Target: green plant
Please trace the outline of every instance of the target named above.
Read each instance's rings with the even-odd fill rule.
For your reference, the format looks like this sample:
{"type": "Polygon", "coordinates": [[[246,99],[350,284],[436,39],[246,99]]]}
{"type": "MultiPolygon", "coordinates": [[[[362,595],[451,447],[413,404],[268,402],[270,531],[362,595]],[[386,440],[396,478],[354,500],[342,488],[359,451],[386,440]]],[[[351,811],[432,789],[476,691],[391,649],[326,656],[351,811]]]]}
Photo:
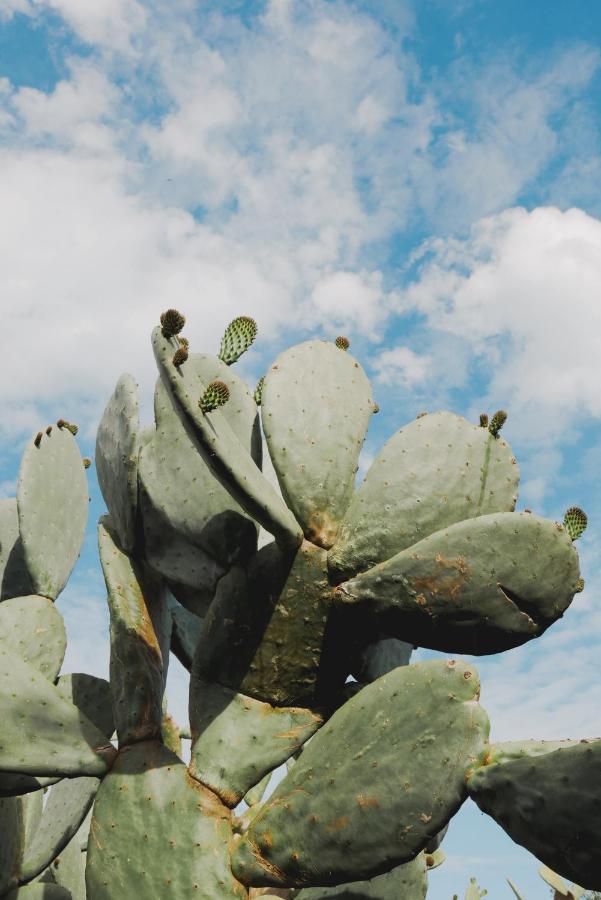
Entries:
{"type": "MultiPolygon", "coordinates": [[[[98,539],[111,619],[110,689],[100,682],[58,681],[59,652],[45,675],[31,675],[32,649],[15,644],[5,668],[4,708],[12,725],[0,747],[0,766],[14,815],[22,822],[24,852],[8,853],[3,892],[42,874],[46,884],[78,898],[235,898],[285,896],[308,900],[331,897],[424,898],[428,868],[441,863],[440,834],[469,795],[514,837],[563,874],[596,888],[599,883],[599,813],[589,793],[601,763],[601,742],[530,742],[490,745],[476,666],[454,659],[409,664],[412,646],[479,655],[500,652],[540,636],[565,612],[577,590],[580,574],[574,541],[583,530],[582,512],[571,508],[565,526],[515,509],[519,468],[501,433],[504,411],[483,428],[451,413],[423,414],[388,440],[359,488],[354,484],[363,439],[375,405],[369,380],[345,344],[310,340],[281,353],[262,380],[256,399],[232,366],[257,335],[254,321],[243,316],[228,327],[218,357],[192,351],[179,335],[186,318],[169,309],[151,336],[159,373],[155,396],[155,428],[140,428],[136,385],[131,375],[121,376],[102,417],[97,436],[96,471],[109,514],[99,522],[98,539]],[[179,731],[164,710],[163,698],[170,648],[190,671],[190,762],[181,760],[179,731]],[[55,780],[39,828],[33,828],[25,788],[40,799],[47,776],[55,780]],[[287,775],[267,799],[262,795],[270,772],[293,758],[287,775]],[[261,424],[280,490],[263,476],[261,424]],[[274,538],[258,550],[259,525],[274,538]],[[576,839],[566,851],[563,837],[569,829],[576,839]],[[115,729],[119,750],[106,742],[115,729]]],[[[17,506],[0,524],[13,541],[2,557],[7,597],[20,598],[9,625],[39,635],[21,613],[51,606],[79,551],[87,506],[86,474],[69,425],[33,438],[23,461],[17,506]]]]}

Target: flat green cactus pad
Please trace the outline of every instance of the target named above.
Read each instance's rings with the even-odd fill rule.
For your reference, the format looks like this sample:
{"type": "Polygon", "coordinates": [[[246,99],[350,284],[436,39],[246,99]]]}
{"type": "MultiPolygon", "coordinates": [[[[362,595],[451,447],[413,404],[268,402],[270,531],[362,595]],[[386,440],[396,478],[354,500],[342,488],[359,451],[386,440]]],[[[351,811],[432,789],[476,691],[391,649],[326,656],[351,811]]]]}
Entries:
{"type": "Polygon", "coordinates": [[[140,896],[147,900],[193,900],[247,900],[246,891],[234,878],[229,867],[227,849],[232,837],[230,813],[211,792],[190,777],[184,764],[159,742],[143,742],[132,746],[121,752],[111,771],[101,784],[94,808],[90,832],[86,878],[88,893],[94,900],[121,900],[140,896]]]}
{"type": "Polygon", "coordinates": [[[475,668],[462,662],[436,660],[398,668],[367,686],[338,710],[313,737],[232,851],[233,873],[244,883],[259,886],[312,886],[367,879],[401,863],[410,861],[452,817],[466,797],[465,772],[482,753],[488,736],[488,718],[477,702],[480,682],[475,668]]]}
{"type": "Polygon", "coordinates": [[[19,528],[16,498],[0,499],[0,601],[15,597],[30,595],[33,590],[23,551],[19,528]]]}
{"type": "Polygon", "coordinates": [[[140,441],[139,406],[137,384],[131,375],[125,374],[120,377],[102,416],[97,433],[95,458],[98,481],[122,548],[127,551],[132,550],[135,542],[135,524],[137,504],[137,470],[140,441]]]}
{"type": "Polygon", "coordinates": [[[504,745],[498,753],[494,744],[483,765],[474,769],[468,780],[468,792],[482,810],[492,816],[514,841],[525,847],[553,871],[591,890],[601,890],[601,739],[587,741],[566,741],[563,747],[551,741],[547,753],[541,741],[528,748],[529,741],[517,745],[516,752],[511,752],[510,745],[504,745]]]}
{"type": "Polygon", "coordinates": [[[0,843],[0,896],[4,896],[5,892],[17,884],[18,880],[25,842],[25,808],[29,797],[12,797],[10,798],[0,799],[0,832],[2,836],[0,843]]]}
{"type": "Polygon", "coordinates": [[[68,428],[54,427],[49,435],[44,433],[38,446],[32,440],[28,442],[21,461],[17,489],[17,503],[20,531],[24,554],[34,592],[54,600],[61,592],[79,555],[87,521],[89,500],[88,486],[82,459],[74,438],[68,428]]]}
{"type": "MultiPolygon", "coordinates": [[[[197,592],[203,605],[214,595],[217,582],[226,571],[206,551],[192,544],[167,526],[149,499],[144,487],[140,485],[139,499],[144,531],[144,553],[148,564],[171,584],[180,584],[197,592]]],[[[196,605],[192,605],[191,612],[196,611],[196,605]]]]}
{"type": "Polygon", "coordinates": [[[330,554],[329,565],[336,579],[341,580],[382,562],[433,533],[462,520],[494,512],[512,511],[515,507],[519,478],[519,470],[508,443],[501,439],[496,439],[487,431],[448,411],[420,417],[394,434],[381,449],[352,501],[341,527],[338,539],[330,554]]]}
{"type": "Polygon", "coordinates": [[[90,811],[75,835],[61,852],[59,857],[54,861],[44,875],[44,879],[63,888],[68,891],[72,900],[88,900],[85,881],[85,871],[87,856],[86,850],[88,839],[92,812],[90,811]]]}
{"type": "Polygon", "coordinates": [[[171,620],[162,583],[119,548],[108,517],[100,519],[98,530],[99,552],[108,594],[108,601],[111,620],[111,660],[110,664],[114,719],[120,745],[157,737],[161,734],[162,702],[168,660],[171,620]]]}
{"type": "Polygon", "coordinates": [[[192,587],[174,582],[167,582],[173,598],[195,616],[200,619],[206,614],[214,597],[216,586],[216,582],[209,590],[202,586],[198,587],[192,587]]]}
{"type": "Polygon", "coordinates": [[[0,650],[0,719],[2,723],[2,736],[0,742],[0,770],[33,775],[66,776],[92,775],[101,776],[105,774],[115,754],[114,748],[108,744],[106,738],[77,707],[62,697],[56,688],[34,667],[17,656],[0,650]]]}
{"type": "Polygon", "coordinates": [[[4,898],[4,900],[75,900],[69,891],[63,887],[52,883],[36,883],[26,885],[9,892],[4,898]]]}
{"type": "Polygon", "coordinates": [[[79,829],[87,814],[91,808],[99,786],[99,778],[81,777],[72,779],[64,779],[52,788],[46,801],[41,819],[26,846],[21,867],[20,880],[24,882],[30,881],[43,872],[46,868],[63,850],[79,829]]]}
{"type": "Polygon", "coordinates": [[[340,604],[361,604],[376,621],[381,632],[397,636],[421,646],[439,650],[480,655],[509,649],[540,635],[563,614],[573,598],[579,575],[578,555],[563,527],[529,513],[498,513],[467,520],[435,533],[376,567],[341,585],[338,594],[340,604]]]}
{"type": "Polygon", "coordinates": [[[6,772],[0,772],[0,798],[9,797],[15,797],[38,791],[45,787],[51,786],[60,780],[60,776],[48,777],[37,777],[20,773],[6,772]]]}
{"type": "Polygon", "coordinates": [[[254,784],[296,752],[323,722],[323,717],[307,709],[291,707],[275,707],[218,685],[206,683],[197,677],[191,684],[190,703],[190,723],[193,743],[190,770],[193,777],[213,790],[228,807],[235,807],[254,784]]]}
{"type": "Polygon", "coordinates": [[[302,533],[294,517],[275,490],[263,476],[246,447],[242,445],[226,418],[224,409],[218,409],[205,415],[199,408],[198,402],[207,386],[188,370],[188,363],[178,369],[172,364],[174,344],[163,336],[160,328],[155,328],[152,337],[153,348],[161,377],[171,396],[197,448],[216,476],[247,514],[271,533],[283,547],[297,547],[302,539],[302,533]]]}
{"type": "Polygon", "coordinates": [[[320,887],[303,889],[295,895],[295,900],[344,900],[424,900],[428,889],[427,869],[424,853],[420,853],[414,860],[396,867],[385,873],[368,880],[349,883],[327,888],[320,887]]]}
{"type": "Polygon", "coordinates": [[[114,728],[114,723],[111,692],[109,683],[104,679],[84,673],[74,673],[61,676],[58,680],[56,687],[60,694],[79,708],[94,725],[109,739],[113,736],[114,728]]]}
{"type": "Polygon", "coordinates": [[[63,618],[51,600],[45,597],[32,595],[9,599],[0,605],[0,648],[19,655],[27,662],[34,666],[53,683],[57,677],[65,655],[67,639],[63,618]]]}
{"type": "MultiPolygon", "coordinates": [[[[162,530],[171,529],[187,541],[203,550],[226,567],[235,562],[242,562],[250,556],[256,547],[257,528],[218,480],[199,453],[174,407],[168,391],[159,378],[155,391],[155,407],[156,430],[151,441],[144,446],[140,455],[140,477],[156,517],[162,521],[162,530]]],[[[190,354],[186,367],[186,376],[204,384],[219,379],[227,381],[231,397],[221,413],[241,444],[260,468],[262,448],[255,403],[246,384],[220,360],[204,354],[190,354]]]]}
{"type": "Polygon", "coordinates": [[[172,619],[171,650],[186,669],[190,671],[204,620],[182,606],[172,597],[168,595],[168,603],[172,619]]]}
{"type": "Polygon", "coordinates": [[[263,427],[268,447],[284,498],[300,523],[307,538],[326,549],[333,544],[341,521],[353,494],[359,455],[373,410],[372,389],[364,371],[349,353],[342,353],[332,342],[308,341],[287,350],[278,357],[265,377],[261,399],[263,427]]]}

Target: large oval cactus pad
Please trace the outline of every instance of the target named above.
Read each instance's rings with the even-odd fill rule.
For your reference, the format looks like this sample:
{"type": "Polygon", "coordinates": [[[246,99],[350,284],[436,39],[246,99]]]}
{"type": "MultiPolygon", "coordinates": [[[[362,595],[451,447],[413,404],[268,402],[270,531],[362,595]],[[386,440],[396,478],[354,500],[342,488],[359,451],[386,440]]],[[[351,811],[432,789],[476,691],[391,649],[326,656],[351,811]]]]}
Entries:
{"type": "Polygon", "coordinates": [[[0,770],[25,774],[55,776],[104,775],[115,755],[115,751],[106,738],[80,710],[61,695],[54,685],[33,666],[25,662],[19,657],[0,649],[0,719],[2,726],[0,741],[0,770]]]}
{"type": "Polygon", "coordinates": [[[294,707],[275,707],[222,686],[208,683],[196,678],[191,682],[190,703],[190,724],[192,736],[192,748],[190,771],[195,778],[215,792],[227,806],[234,807],[262,777],[292,756],[323,723],[323,717],[307,709],[294,707]]]}
{"type": "Polygon", "coordinates": [[[477,702],[480,681],[474,667],[453,660],[426,662],[395,669],[366,687],[344,705],[311,739],[285,778],[255,818],[231,854],[234,874],[244,883],[257,886],[319,886],[371,878],[413,858],[448,821],[466,798],[465,773],[481,754],[488,736],[488,718],[477,702]]]}
{"type": "Polygon", "coordinates": [[[548,741],[548,750],[538,741],[530,748],[527,741],[511,753],[511,745],[502,745],[498,753],[493,745],[484,765],[474,769],[468,780],[468,792],[480,808],[494,818],[514,841],[525,847],[552,870],[588,889],[601,891],[601,739],[587,741],[565,741],[563,747],[548,741]]]}
{"type": "Polygon", "coordinates": [[[122,900],[129,897],[142,897],[147,900],[246,900],[246,891],[234,878],[228,863],[227,847],[232,835],[230,814],[214,794],[190,777],[184,764],[159,742],[141,742],[121,751],[110,773],[101,784],[95,804],[90,831],[86,880],[89,897],[93,900],[122,900]]]}
{"type": "Polygon", "coordinates": [[[396,867],[385,873],[369,880],[353,882],[331,887],[306,888],[299,891],[293,900],[425,900],[428,886],[427,868],[424,853],[420,853],[414,860],[396,867]]]}
{"type": "Polygon", "coordinates": [[[284,498],[301,525],[307,539],[325,548],[333,545],[340,523],[352,498],[359,456],[374,407],[371,386],[362,368],[350,354],[337,348],[334,343],[312,340],[290,348],[279,356],[266,375],[261,396],[262,422],[267,444],[284,498]]]}
{"type": "Polygon", "coordinates": [[[25,560],[19,527],[16,498],[0,499],[0,601],[14,597],[30,595],[33,589],[25,560]]]}
{"type": "Polygon", "coordinates": [[[107,589],[111,624],[110,629],[111,643],[110,678],[115,725],[121,745],[157,737],[161,732],[163,690],[167,667],[171,625],[171,620],[162,584],[120,548],[108,517],[100,519],[98,530],[99,553],[107,589]]]}
{"type": "Polygon", "coordinates": [[[519,470],[508,444],[500,437],[495,438],[489,431],[449,412],[441,412],[420,417],[394,434],[383,446],[354,497],[342,524],[338,539],[329,556],[330,569],[339,581],[382,562],[433,533],[462,520],[495,512],[512,511],[515,507],[519,478],[519,470]]]}
{"type": "Polygon", "coordinates": [[[52,601],[46,597],[33,595],[9,599],[0,605],[0,647],[19,655],[27,662],[34,666],[53,683],[60,672],[66,650],[67,638],[63,618],[52,601]]]}
{"type": "Polygon", "coordinates": [[[114,730],[114,723],[111,691],[109,682],[104,679],[84,673],[74,673],[64,675],[59,678],[56,686],[59,693],[80,709],[86,716],[108,739],[112,738],[114,730]]]}
{"type": "Polygon", "coordinates": [[[95,458],[98,481],[122,548],[127,551],[132,550],[135,543],[135,527],[137,503],[137,471],[140,442],[139,406],[137,384],[131,375],[125,374],[120,377],[104,411],[97,433],[95,458]]]}
{"type": "Polygon", "coordinates": [[[433,534],[387,561],[340,585],[336,600],[341,604],[363,604],[383,632],[431,649],[480,655],[510,649],[540,635],[565,612],[575,594],[579,574],[578,555],[563,526],[528,513],[500,513],[470,519],[433,534]]]}
{"type": "Polygon", "coordinates": [[[27,444],[21,461],[17,489],[17,502],[20,531],[24,554],[34,592],[54,600],[61,592],[79,555],[87,521],[89,500],[88,486],[82,459],[74,437],[67,427],[53,427],[50,434],[44,433],[39,442],[32,439],[27,444]]]}

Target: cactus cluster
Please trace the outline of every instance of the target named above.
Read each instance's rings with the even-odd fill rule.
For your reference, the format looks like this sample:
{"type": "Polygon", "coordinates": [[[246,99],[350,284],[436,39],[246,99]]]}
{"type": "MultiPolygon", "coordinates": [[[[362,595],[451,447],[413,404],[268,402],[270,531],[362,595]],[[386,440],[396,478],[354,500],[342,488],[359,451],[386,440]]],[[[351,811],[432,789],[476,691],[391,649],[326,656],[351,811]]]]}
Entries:
{"type": "Polygon", "coordinates": [[[69,423],[38,433],[26,447],[15,500],[0,501],[2,736],[0,740],[0,896],[65,900],[292,898],[316,900],[339,897],[424,900],[430,871],[445,859],[440,843],[450,820],[468,796],[547,866],[589,888],[601,888],[601,740],[491,744],[476,666],[454,658],[411,664],[413,647],[479,655],[498,653],[539,637],[563,615],[582,585],[575,542],[587,523],[582,511],[571,507],[563,525],[515,508],[519,475],[510,447],[500,434],[507,413],[481,417],[479,426],[449,412],[424,414],[392,435],[373,462],[361,486],[354,487],[359,456],[370,418],[377,409],[369,380],[344,339],[304,342],[280,354],[253,393],[231,366],[256,338],[256,323],[245,316],[228,325],[218,356],[191,352],[181,333],[186,317],[171,308],[151,334],[158,371],[152,428],[141,428],[136,384],[131,374],[120,377],[98,427],[95,468],[108,512],[98,523],[98,542],[110,613],[110,683],[81,674],[60,675],[66,636],[55,602],[78,556],[86,522],[88,491],[84,466],[69,423]],[[165,710],[164,695],[170,650],[190,672],[190,755],[182,758],[180,731],[165,710]],[[278,479],[277,489],[262,473],[263,437],[278,479]],[[285,762],[289,771],[271,794],[266,789],[272,772],[285,762]],[[260,547],[259,526],[272,537],[260,547]]]}

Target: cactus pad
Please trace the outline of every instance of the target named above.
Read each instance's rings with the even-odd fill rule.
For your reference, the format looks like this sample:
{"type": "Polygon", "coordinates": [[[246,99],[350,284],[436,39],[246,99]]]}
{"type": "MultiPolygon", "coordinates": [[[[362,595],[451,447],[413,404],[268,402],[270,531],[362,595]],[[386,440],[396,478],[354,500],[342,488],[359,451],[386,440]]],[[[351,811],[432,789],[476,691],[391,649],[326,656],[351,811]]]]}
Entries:
{"type": "Polygon", "coordinates": [[[257,326],[255,320],[246,316],[242,316],[233,320],[226,329],[222,338],[218,357],[228,366],[237,361],[243,353],[247,351],[254,341],[257,333],[257,326]]]}
{"type": "Polygon", "coordinates": [[[564,518],[564,526],[572,541],[578,539],[584,532],[587,526],[587,517],[583,510],[578,507],[570,507],[566,512],[564,518]]]}
{"type": "Polygon", "coordinates": [[[31,594],[33,589],[24,556],[22,542],[20,537],[16,498],[0,499],[0,601],[7,599],[31,594]]]}
{"type": "Polygon", "coordinates": [[[110,685],[106,680],[85,673],[63,674],[58,680],[56,686],[59,694],[79,708],[109,741],[113,737],[114,723],[110,685]]]}
{"type": "Polygon", "coordinates": [[[422,900],[426,897],[428,884],[427,873],[428,869],[423,851],[413,860],[390,870],[369,880],[349,883],[327,888],[304,888],[295,895],[295,900],[355,900],[422,900]]]}
{"type": "Polygon", "coordinates": [[[67,639],[63,618],[52,601],[45,597],[34,595],[9,599],[0,605],[0,648],[16,654],[36,668],[53,683],[57,677],[65,655],[67,639]]]}
{"type": "Polygon", "coordinates": [[[34,592],[54,600],[61,592],[79,555],[87,520],[89,499],[87,481],[78,446],[69,430],[56,428],[50,436],[44,435],[38,448],[32,442],[27,444],[21,462],[17,490],[17,503],[20,531],[24,553],[34,592]]]}

